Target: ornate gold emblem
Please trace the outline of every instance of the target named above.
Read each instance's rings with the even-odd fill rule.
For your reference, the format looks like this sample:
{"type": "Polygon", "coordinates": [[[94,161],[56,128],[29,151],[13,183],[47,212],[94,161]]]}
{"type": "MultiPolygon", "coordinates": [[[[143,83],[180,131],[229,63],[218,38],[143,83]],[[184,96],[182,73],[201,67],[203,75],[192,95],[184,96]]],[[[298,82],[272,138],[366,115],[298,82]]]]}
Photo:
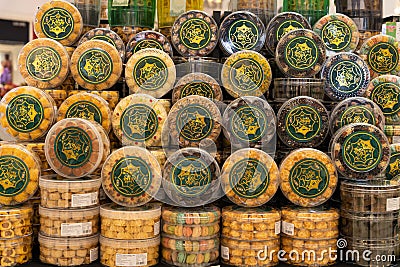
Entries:
{"type": "Polygon", "coordinates": [[[96,53],[92,53],[89,57],[85,59],[85,62],[84,69],[89,77],[93,77],[97,79],[102,76],[105,76],[107,71],[106,70],[108,67],[109,62],[105,59],[103,55],[95,52],[96,53]]]}
{"type": "Polygon", "coordinates": [[[17,194],[26,183],[27,175],[28,174],[26,168],[24,168],[24,164],[19,159],[7,156],[3,156],[0,160],[1,164],[0,165],[0,184],[1,190],[3,194],[7,192],[10,195],[17,194]]]}
{"type": "Polygon", "coordinates": [[[379,44],[377,45],[371,49],[371,51],[369,55],[369,63],[372,69],[380,73],[387,73],[391,71],[397,66],[398,60],[398,54],[396,49],[390,45],[379,44]]]}
{"type": "Polygon", "coordinates": [[[399,94],[398,90],[389,84],[383,84],[377,94],[375,94],[374,101],[379,105],[385,109],[393,110],[396,104],[397,106],[399,99],[399,94]]]}
{"type": "Polygon", "coordinates": [[[47,27],[48,27],[48,31],[54,34],[56,38],[58,38],[62,36],[69,35],[71,30],[70,30],[73,26],[73,21],[70,14],[66,11],[62,9],[53,9],[48,12],[45,16],[43,24],[47,27]]]}
{"type": "Polygon", "coordinates": [[[208,44],[210,37],[211,32],[210,27],[204,20],[198,19],[190,19],[183,24],[180,30],[180,36],[183,44],[187,47],[194,49],[199,49],[204,48],[208,44]]]}
{"type": "Polygon", "coordinates": [[[254,34],[252,28],[246,25],[246,21],[242,21],[242,25],[240,26],[233,27],[230,37],[233,43],[233,45],[240,49],[244,50],[247,49],[251,49],[257,42],[258,38],[258,34],[254,34]]]}
{"type": "Polygon", "coordinates": [[[368,167],[368,163],[370,160],[374,160],[374,153],[375,149],[372,145],[370,140],[366,140],[358,139],[357,141],[349,145],[349,153],[351,156],[353,160],[353,164],[354,164],[362,168],[364,168],[368,167]]]}
{"type": "Polygon", "coordinates": [[[389,174],[393,176],[393,177],[397,176],[397,175],[400,171],[400,158],[396,158],[396,160],[394,162],[390,163],[389,168],[389,174]]]}
{"type": "Polygon", "coordinates": [[[298,42],[292,47],[288,47],[287,59],[293,67],[300,69],[304,69],[310,67],[313,63],[314,61],[312,48],[306,43],[308,42],[304,42],[302,43],[298,42]]]}
{"type": "Polygon", "coordinates": [[[314,131],[315,125],[318,124],[317,118],[312,114],[310,112],[306,112],[302,109],[298,110],[292,114],[292,117],[290,125],[294,128],[295,132],[301,134],[304,138],[310,132],[314,131]]]}
{"type": "Polygon", "coordinates": [[[60,67],[60,61],[58,55],[52,50],[48,48],[40,48],[31,52],[28,58],[28,64],[27,68],[31,75],[32,75],[38,79],[46,81],[51,79],[58,74],[60,67]]]}
{"type": "Polygon", "coordinates": [[[262,74],[260,69],[256,65],[252,64],[246,64],[244,63],[237,68],[236,69],[236,73],[235,78],[239,87],[243,88],[244,91],[245,89],[246,88],[252,88],[257,87],[260,82],[262,78],[262,74]]]}
{"type": "Polygon", "coordinates": [[[163,80],[163,69],[159,67],[154,63],[150,63],[146,62],[144,66],[140,69],[140,79],[144,84],[148,85],[152,84],[157,85],[161,84],[163,80]]]}
{"type": "Polygon", "coordinates": [[[345,42],[345,39],[349,32],[348,28],[340,23],[336,21],[334,21],[330,23],[324,29],[324,35],[325,39],[329,42],[327,43],[335,45],[338,47],[343,43],[345,42]]]}
{"type": "Polygon", "coordinates": [[[359,83],[361,79],[361,76],[356,74],[360,72],[359,71],[358,67],[353,65],[349,66],[350,65],[344,65],[343,67],[338,70],[337,71],[336,81],[340,87],[345,87],[349,88],[353,86],[357,88],[359,83]]]}

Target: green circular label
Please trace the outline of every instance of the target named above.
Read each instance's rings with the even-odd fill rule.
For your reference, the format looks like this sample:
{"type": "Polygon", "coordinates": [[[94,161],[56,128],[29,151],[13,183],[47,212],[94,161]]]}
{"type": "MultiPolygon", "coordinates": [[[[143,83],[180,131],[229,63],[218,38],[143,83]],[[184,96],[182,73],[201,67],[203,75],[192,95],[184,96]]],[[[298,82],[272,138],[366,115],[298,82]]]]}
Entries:
{"type": "Polygon", "coordinates": [[[315,65],[319,56],[319,50],[314,40],[308,37],[301,36],[291,39],[287,44],[285,48],[284,54],[284,58],[287,64],[293,68],[297,70],[307,70],[312,69],[315,65]]]}
{"type": "Polygon", "coordinates": [[[116,44],[114,40],[110,37],[106,35],[96,35],[90,40],[98,40],[105,41],[114,46],[115,48],[116,46],[116,44]]]}
{"type": "Polygon", "coordinates": [[[331,86],[337,91],[342,93],[349,94],[355,92],[360,89],[361,86],[364,82],[363,77],[364,77],[362,68],[354,62],[349,60],[344,60],[336,63],[330,70],[329,77],[331,86]]]}
{"type": "Polygon", "coordinates": [[[68,109],[66,113],[65,118],[80,118],[88,120],[97,122],[101,124],[102,124],[102,115],[100,110],[96,105],[91,102],[87,101],[79,101],[74,103],[68,108],[68,109]]]}
{"type": "Polygon", "coordinates": [[[368,54],[368,62],[372,70],[380,74],[388,73],[394,70],[397,66],[399,62],[399,54],[397,49],[392,44],[384,42],[379,42],[378,44],[374,45],[371,49],[368,54]]]}
{"type": "Polygon", "coordinates": [[[322,194],[327,188],[329,184],[330,180],[329,173],[325,165],[321,162],[315,159],[307,158],[299,161],[291,168],[289,176],[289,182],[293,192],[302,197],[307,198],[314,198],[322,194]]]}
{"type": "Polygon", "coordinates": [[[182,137],[186,140],[191,141],[200,141],[208,137],[211,133],[214,126],[214,121],[212,115],[207,108],[197,104],[191,104],[182,108],[178,113],[176,123],[176,128],[180,135],[182,137]]]}
{"type": "Polygon", "coordinates": [[[179,36],[181,44],[190,49],[195,50],[199,50],[205,48],[209,44],[211,39],[212,33],[210,26],[205,20],[198,18],[193,18],[185,21],[182,25],[179,31],[179,36]]]}
{"type": "Polygon", "coordinates": [[[281,39],[283,36],[291,31],[298,29],[304,29],[304,25],[299,22],[300,21],[292,20],[286,20],[288,21],[284,21],[278,28],[276,32],[276,37],[277,41],[281,40],[281,39]]]}
{"type": "Polygon", "coordinates": [[[59,54],[53,49],[49,47],[39,47],[32,50],[28,55],[26,59],[26,67],[29,74],[31,76],[38,80],[46,82],[55,78],[59,73],[62,67],[61,59],[59,54]]]}
{"type": "Polygon", "coordinates": [[[88,50],[79,57],[78,63],[78,67],[79,73],[82,79],[86,82],[92,84],[99,84],[104,82],[109,79],[112,73],[113,69],[113,65],[112,60],[109,54],[103,50],[94,48],[88,50]]]}
{"type": "Polygon", "coordinates": [[[257,198],[265,192],[268,187],[269,183],[269,173],[266,167],[259,160],[255,159],[243,159],[238,162],[234,164],[229,174],[229,179],[230,185],[234,193],[241,197],[246,198],[257,198]]]}
{"type": "Polygon", "coordinates": [[[258,41],[259,37],[259,32],[257,27],[252,21],[246,20],[237,20],[230,26],[228,34],[231,43],[236,49],[241,50],[249,50],[253,49],[256,45],[258,41]]]}
{"type": "Polygon", "coordinates": [[[267,128],[267,121],[266,114],[259,107],[252,105],[244,105],[235,111],[231,118],[230,127],[230,132],[237,138],[242,141],[255,142],[260,140],[264,135],[267,128]]]}
{"type": "Polygon", "coordinates": [[[400,87],[394,83],[386,82],[387,83],[382,83],[375,87],[370,96],[370,99],[374,101],[381,109],[385,116],[388,115],[392,115],[398,113],[400,109],[400,87]]]}
{"type": "Polygon", "coordinates": [[[212,179],[211,171],[208,165],[205,161],[200,158],[188,156],[178,162],[173,164],[173,167],[170,175],[171,181],[175,188],[177,192],[183,195],[192,197],[197,196],[203,193],[210,187],[212,179]]]}
{"type": "Polygon", "coordinates": [[[38,128],[42,122],[44,118],[44,110],[42,105],[39,100],[31,95],[26,94],[22,94],[13,98],[8,105],[6,111],[6,115],[7,121],[11,128],[18,132],[30,132],[38,128]]]}
{"type": "Polygon", "coordinates": [[[64,129],[56,136],[54,144],[54,149],[57,159],[65,166],[72,168],[78,168],[82,166],[88,162],[92,153],[92,142],[89,136],[85,131],[80,128],[74,127],[69,127],[64,129]]]}
{"type": "Polygon", "coordinates": [[[21,159],[14,156],[6,155],[4,156],[0,156],[0,195],[8,197],[11,196],[15,196],[19,194],[24,191],[30,180],[29,170],[27,166],[21,159]]]}
{"type": "Polygon", "coordinates": [[[353,123],[367,123],[373,125],[375,125],[376,121],[375,117],[372,111],[364,106],[359,105],[361,106],[353,106],[349,107],[341,113],[339,120],[339,126],[340,128],[346,125],[353,123]]]}
{"type": "Polygon", "coordinates": [[[239,91],[245,92],[251,92],[259,89],[262,84],[264,80],[264,73],[262,67],[256,60],[244,58],[245,59],[240,59],[233,63],[230,70],[230,80],[235,88],[239,91]]]}
{"type": "Polygon", "coordinates": [[[212,87],[209,83],[198,80],[195,80],[191,82],[184,85],[181,91],[180,98],[183,98],[187,96],[196,95],[205,97],[210,99],[214,99],[214,91],[212,87]]]}
{"type": "Polygon", "coordinates": [[[390,156],[390,161],[389,165],[386,170],[386,175],[387,179],[391,180],[395,178],[400,175],[400,153],[392,153],[391,158],[390,156]]]}
{"type": "Polygon", "coordinates": [[[306,105],[299,105],[290,110],[285,119],[285,129],[288,135],[294,140],[298,142],[307,142],[316,136],[317,136],[321,129],[322,124],[322,120],[320,115],[318,111],[314,108],[310,106],[306,105]]]}
{"type": "Polygon", "coordinates": [[[362,131],[356,131],[345,138],[342,149],[342,157],[346,165],[351,169],[355,171],[363,172],[367,172],[375,168],[380,162],[382,158],[382,145],[379,140],[376,136],[368,132],[362,131]]]}
{"type": "Polygon", "coordinates": [[[157,41],[152,39],[145,39],[138,41],[135,46],[133,50],[133,53],[135,53],[141,50],[148,48],[153,48],[161,50],[163,50],[163,46],[157,41]]]}
{"type": "Polygon", "coordinates": [[[132,156],[128,156],[119,160],[114,166],[111,172],[111,182],[115,190],[120,194],[126,197],[137,197],[145,193],[151,185],[152,181],[152,174],[151,170],[146,162],[142,159],[138,157],[132,156]]]}
{"type": "Polygon", "coordinates": [[[62,8],[52,8],[47,11],[44,14],[41,21],[41,28],[46,37],[57,40],[62,40],[68,38],[73,31],[74,27],[74,23],[73,16],[66,10],[62,8]]]}
{"type": "Polygon", "coordinates": [[[321,33],[321,37],[328,49],[335,51],[342,51],[350,45],[352,37],[352,32],[349,26],[344,22],[340,20],[332,20],[323,26],[321,33]]]}
{"type": "Polygon", "coordinates": [[[123,113],[121,117],[120,122],[121,127],[124,137],[128,138],[129,140],[141,142],[146,141],[153,137],[157,131],[158,127],[158,118],[156,112],[150,107],[146,105],[142,104],[133,104],[128,107],[123,113]]]}
{"type": "Polygon", "coordinates": [[[154,91],[159,89],[163,87],[167,81],[168,75],[168,68],[163,60],[157,57],[151,56],[146,56],[139,60],[136,64],[133,71],[133,76],[135,81],[142,89],[150,91],[154,91]]]}

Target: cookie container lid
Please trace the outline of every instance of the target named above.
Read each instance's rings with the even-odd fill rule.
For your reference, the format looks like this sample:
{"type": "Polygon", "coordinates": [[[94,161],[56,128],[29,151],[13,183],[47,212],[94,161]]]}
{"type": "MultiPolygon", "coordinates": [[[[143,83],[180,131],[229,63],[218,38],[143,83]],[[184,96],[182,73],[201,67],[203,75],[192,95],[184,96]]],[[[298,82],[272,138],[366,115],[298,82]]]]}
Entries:
{"type": "Polygon", "coordinates": [[[2,240],[1,248],[4,249],[8,249],[12,248],[17,249],[25,245],[31,247],[32,245],[33,238],[33,234],[32,233],[21,237],[11,238],[13,239],[2,240]]]}
{"type": "Polygon", "coordinates": [[[322,222],[329,221],[338,220],[340,216],[338,209],[325,206],[321,206],[309,208],[304,208],[292,206],[288,207],[282,207],[282,221],[288,220],[305,221],[322,222]]]}
{"type": "Polygon", "coordinates": [[[355,247],[364,248],[369,250],[380,249],[387,249],[395,247],[397,250],[397,248],[400,244],[400,243],[397,237],[395,238],[381,239],[371,240],[359,239],[351,237],[345,236],[342,237],[347,241],[349,246],[351,247],[355,247]]]}
{"type": "Polygon", "coordinates": [[[19,71],[28,85],[43,89],[48,89],[57,87],[61,85],[67,77],[69,73],[70,59],[66,49],[58,42],[54,40],[46,38],[32,40],[28,43],[20,50],[18,58],[19,71]]]}
{"type": "Polygon", "coordinates": [[[193,225],[200,224],[207,224],[211,223],[218,222],[221,216],[221,212],[219,207],[212,205],[208,205],[210,206],[206,206],[195,208],[184,208],[168,206],[164,206],[162,212],[162,217],[163,221],[176,224],[182,224],[186,225],[195,224],[193,225]]]}
{"type": "Polygon", "coordinates": [[[230,55],[239,51],[246,50],[252,50],[258,52],[264,47],[265,40],[266,38],[265,27],[263,23],[258,16],[250,12],[244,11],[238,11],[230,14],[223,20],[219,29],[219,42],[221,49],[226,55],[230,55]]]}
{"type": "Polygon", "coordinates": [[[400,171],[399,167],[400,159],[400,144],[396,143],[398,144],[391,144],[390,146],[391,154],[389,164],[386,170],[385,174],[387,179],[391,180],[391,184],[396,183],[396,185],[399,181],[400,177],[400,171]]]}
{"type": "Polygon", "coordinates": [[[134,35],[128,42],[126,48],[126,58],[128,59],[135,53],[143,49],[150,48],[154,48],[165,51],[171,58],[173,56],[173,52],[172,47],[166,36],[159,32],[149,30],[147,31],[142,31],[134,35]]]}
{"type": "Polygon", "coordinates": [[[76,248],[76,250],[83,248],[88,249],[86,248],[91,248],[97,246],[99,242],[99,234],[94,235],[94,236],[79,238],[80,237],[66,238],[56,238],[48,237],[39,233],[38,239],[40,246],[41,246],[49,248],[53,248],[57,250],[69,249],[76,248]]]}
{"type": "Polygon", "coordinates": [[[196,241],[188,240],[184,240],[171,235],[165,234],[163,234],[161,240],[161,244],[163,248],[165,248],[177,251],[196,252],[201,252],[203,253],[207,251],[218,249],[220,244],[219,235],[217,235],[213,236],[206,240],[200,240],[196,241]]]}
{"type": "Polygon", "coordinates": [[[41,206],[39,206],[39,212],[40,216],[48,218],[50,220],[79,220],[84,221],[93,217],[99,216],[99,206],[91,208],[75,210],[71,209],[53,209],[45,208],[41,206]]]}
{"type": "Polygon", "coordinates": [[[222,217],[224,221],[228,221],[249,222],[255,222],[255,223],[259,222],[274,223],[281,220],[281,213],[278,209],[270,207],[265,206],[256,208],[247,208],[235,206],[227,206],[222,209],[222,217]]]}
{"type": "Polygon", "coordinates": [[[80,189],[83,191],[90,189],[95,190],[99,190],[101,183],[101,177],[92,175],[77,179],[70,179],[62,177],[58,175],[46,175],[39,178],[39,184],[40,188],[45,189],[53,189],[74,190],[80,189]]]}
{"type": "Polygon", "coordinates": [[[12,218],[23,218],[28,217],[26,218],[31,218],[33,214],[33,207],[29,204],[21,204],[23,205],[9,206],[1,206],[0,209],[0,221],[6,220],[10,220],[12,218]]]}
{"type": "Polygon", "coordinates": [[[396,182],[387,180],[370,180],[368,181],[359,182],[349,181],[342,181],[341,183],[340,190],[349,194],[352,195],[351,193],[364,194],[369,197],[372,197],[373,195],[377,195],[383,198],[385,194],[388,193],[391,195],[396,191],[400,196],[400,184],[396,182]]]}
{"type": "Polygon", "coordinates": [[[400,213],[399,211],[380,213],[375,213],[355,212],[351,212],[343,210],[341,210],[340,213],[340,217],[351,221],[355,221],[356,223],[360,223],[360,221],[365,221],[373,223],[384,222],[391,222],[395,221],[397,225],[397,220],[400,213]]]}
{"type": "Polygon", "coordinates": [[[157,218],[161,217],[161,203],[148,203],[142,206],[136,207],[124,207],[113,203],[109,203],[101,206],[100,209],[100,217],[117,220],[141,220],[157,218]]]}
{"type": "MultiPolygon", "coordinates": [[[[249,250],[260,250],[265,249],[266,245],[269,248],[275,248],[280,246],[280,241],[279,237],[268,240],[252,241],[242,241],[234,239],[227,237],[222,237],[221,240],[221,245],[224,246],[229,247],[227,248],[238,250],[236,249],[249,250]]],[[[245,257],[246,259],[246,256],[242,256],[245,257]]]]}
{"type": "Polygon", "coordinates": [[[160,237],[156,237],[151,239],[141,240],[121,240],[106,238],[102,236],[100,236],[100,244],[105,246],[110,247],[116,248],[116,250],[121,249],[139,249],[143,248],[144,249],[159,246],[160,244],[160,237]]]}

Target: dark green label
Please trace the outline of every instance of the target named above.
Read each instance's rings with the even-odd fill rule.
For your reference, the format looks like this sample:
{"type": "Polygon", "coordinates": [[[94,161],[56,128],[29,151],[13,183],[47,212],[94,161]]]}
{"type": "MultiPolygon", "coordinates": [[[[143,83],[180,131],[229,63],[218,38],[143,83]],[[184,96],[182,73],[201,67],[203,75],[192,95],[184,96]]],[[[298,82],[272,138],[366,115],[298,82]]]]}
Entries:
{"type": "Polygon", "coordinates": [[[389,165],[386,170],[386,175],[387,179],[391,180],[395,178],[400,175],[400,153],[392,153],[391,158],[390,156],[390,161],[389,165]]]}
{"type": "Polygon", "coordinates": [[[185,140],[192,141],[200,141],[204,139],[210,135],[214,126],[214,121],[212,116],[208,109],[200,105],[196,104],[191,104],[184,107],[179,111],[176,122],[176,129],[185,140]]]}
{"type": "Polygon", "coordinates": [[[114,46],[115,48],[116,46],[115,41],[110,37],[106,35],[96,35],[94,36],[93,36],[92,40],[98,40],[105,41],[114,46]]]}
{"type": "Polygon", "coordinates": [[[214,99],[214,91],[211,85],[208,83],[202,81],[196,80],[193,81],[184,85],[181,91],[180,98],[183,98],[187,96],[196,95],[205,97],[210,99],[214,99]]]}
{"type": "Polygon", "coordinates": [[[267,128],[267,121],[266,114],[259,107],[252,105],[245,105],[237,109],[231,118],[230,128],[230,132],[237,138],[243,141],[255,142],[260,140],[264,135],[267,128]]]}
{"type": "Polygon", "coordinates": [[[281,39],[283,36],[291,31],[298,29],[304,29],[304,25],[299,22],[300,21],[292,20],[286,20],[288,21],[284,21],[278,28],[276,32],[276,37],[277,41],[281,40],[281,39]]]}
{"type": "Polygon", "coordinates": [[[299,105],[290,110],[286,117],[285,122],[285,128],[288,135],[294,140],[298,142],[307,142],[309,141],[319,134],[322,124],[322,120],[320,115],[318,111],[314,108],[310,106],[306,105],[299,105]]]}
{"type": "Polygon", "coordinates": [[[21,159],[14,156],[6,155],[4,156],[0,156],[0,195],[8,197],[17,195],[21,193],[26,187],[30,180],[29,170],[27,166],[21,159]]]}
{"type": "Polygon", "coordinates": [[[135,53],[141,50],[148,48],[153,48],[161,50],[163,50],[163,46],[157,40],[149,39],[145,39],[138,41],[135,46],[133,50],[133,53],[135,53]]]}
{"type": "Polygon", "coordinates": [[[141,142],[146,141],[153,137],[157,131],[158,127],[158,118],[156,112],[150,107],[146,105],[142,104],[133,104],[126,109],[121,116],[120,123],[122,131],[125,137],[133,141],[141,142]]]}
{"type": "Polygon", "coordinates": [[[318,196],[322,194],[327,188],[329,184],[330,180],[329,173],[325,165],[321,162],[315,159],[307,158],[297,162],[290,170],[289,182],[293,192],[302,197],[309,198],[313,198],[318,196]]]}
{"type": "Polygon", "coordinates": [[[248,20],[237,20],[230,26],[228,34],[230,40],[232,45],[239,50],[250,50],[254,48],[258,41],[259,37],[259,32],[257,26],[252,22],[248,20]]]}
{"type": "Polygon", "coordinates": [[[133,71],[133,76],[135,81],[142,89],[152,91],[158,90],[164,86],[167,80],[168,76],[168,68],[163,60],[157,57],[151,56],[146,56],[139,60],[136,64],[133,71]]]}
{"type": "Polygon", "coordinates": [[[362,131],[356,131],[345,138],[342,149],[342,157],[346,165],[351,169],[355,171],[363,172],[367,172],[375,168],[380,162],[382,158],[382,145],[377,137],[373,134],[368,132],[362,131]]]}
{"type": "Polygon", "coordinates": [[[62,8],[52,8],[47,11],[44,14],[41,21],[41,28],[46,37],[57,40],[67,39],[73,31],[74,27],[74,23],[73,16],[66,10],[62,8]]]}
{"type": "Polygon", "coordinates": [[[29,74],[31,76],[38,80],[46,82],[55,78],[59,73],[62,67],[61,59],[59,54],[53,49],[48,47],[39,47],[32,50],[28,55],[26,59],[26,67],[29,74]]]}
{"type": "Polygon", "coordinates": [[[70,106],[67,111],[65,117],[66,118],[80,118],[88,120],[97,122],[101,124],[102,124],[102,115],[100,110],[96,105],[91,102],[87,101],[78,101],[70,106]]]}
{"type": "Polygon", "coordinates": [[[248,93],[259,89],[262,84],[264,80],[264,73],[262,67],[256,60],[252,59],[243,58],[238,60],[232,64],[230,71],[230,80],[237,91],[242,91],[240,92],[248,93]]]}
{"type": "Polygon", "coordinates": [[[82,166],[88,162],[92,153],[92,142],[89,136],[85,131],[80,128],[74,127],[69,127],[62,130],[56,137],[54,144],[54,149],[57,159],[65,166],[72,168],[77,168],[82,166]]]}
{"type": "Polygon", "coordinates": [[[319,51],[317,45],[313,39],[304,36],[300,36],[292,39],[288,43],[285,48],[284,54],[284,58],[287,64],[293,68],[297,70],[307,70],[312,69],[315,65],[319,56],[320,56],[319,51]]]}
{"type": "Polygon", "coordinates": [[[371,49],[368,54],[368,62],[372,70],[380,74],[388,73],[394,70],[397,66],[399,62],[399,54],[397,48],[392,45],[392,44],[384,42],[379,42],[378,44],[374,45],[371,49]]]}
{"type": "Polygon", "coordinates": [[[394,83],[386,82],[387,83],[382,83],[375,87],[370,96],[370,99],[374,101],[381,109],[385,115],[392,115],[398,113],[400,109],[400,87],[394,83]]]}
{"type": "Polygon", "coordinates": [[[375,125],[376,122],[375,117],[372,111],[364,106],[352,106],[350,107],[349,107],[341,113],[339,120],[340,121],[339,126],[340,127],[353,123],[367,123],[373,125],[375,125]]]}
{"type": "Polygon", "coordinates": [[[179,36],[181,44],[190,49],[195,50],[199,50],[205,48],[209,44],[211,39],[212,33],[210,26],[207,22],[202,19],[198,18],[192,18],[185,21],[182,25],[179,31],[179,36]]]}
{"type": "Polygon", "coordinates": [[[331,86],[335,88],[335,90],[342,93],[349,94],[355,92],[360,89],[361,85],[365,82],[363,78],[364,77],[362,68],[354,62],[349,60],[338,61],[331,69],[329,74],[331,86]]]}
{"type": "Polygon", "coordinates": [[[269,173],[265,166],[261,162],[256,159],[242,159],[233,166],[229,174],[229,179],[230,185],[235,194],[241,197],[248,198],[257,198],[265,192],[268,187],[269,183],[269,173]]]}
{"type": "Polygon", "coordinates": [[[200,158],[188,156],[178,162],[174,164],[170,175],[171,181],[175,188],[177,192],[183,195],[192,197],[200,195],[208,189],[211,183],[212,177],[211,171],[207,163],[200,158]]]}
{"type": "Polygon", "coordinates": [[[323,26],[321,33],[321,37],[328,49],[335,51],[342,51],[350,45],[352,37],[352,33],[350,27],[344,22],[340,20],[332,20],[323,26]]]}
{"type": "Polygon", "coordinates": [[[7,107],[6,112],[6,116],[8,124],[17,132],[30,132],[34,130],[39,127],[42,122],[44,118],[44,112],[43,107],[39,100],[31,95],[23,94],[15,97],[11,100],[7,107]]]}
{"type": "Polygon", "coordinates": [[[119,160],[114,166],[111,172],[111,182],[115,190],[120,194],[127,197],[136,197],[141,195],[145,193],[150,186],[152,181],[152,174],[151,170],[146,162],[142,159],[138,157],[132,156],[128,156],[119,160]]]}
{"type": "Polygon", "coordinates": [[[79,73],[82,79],[86,82],[92,84],[99,84],[104,82],[109,79],[112,73],[113,69],[113,63],[111,58],[109,54],[103,50],[94,48],[88,50],[79,57],[78,63],[78,67],[79,73]]]}

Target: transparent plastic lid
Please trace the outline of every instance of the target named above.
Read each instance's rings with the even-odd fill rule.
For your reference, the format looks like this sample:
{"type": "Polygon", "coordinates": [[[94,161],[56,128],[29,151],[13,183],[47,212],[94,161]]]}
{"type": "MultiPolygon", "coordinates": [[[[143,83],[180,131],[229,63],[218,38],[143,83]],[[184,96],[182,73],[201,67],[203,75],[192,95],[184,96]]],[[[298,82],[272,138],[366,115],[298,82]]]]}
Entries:
{"type": "Polygon", "coordinates": [[[399,195],[400,193],[400,185],[398,182],[387,180],[371,180],[367,181],[358,182],[350,181],[342,181],[341,183],[340,190],[346,192],[363,193],[373,195],[382,195],[386,193],[397,192],[399,191],[399,195]]]}
{"type": "Polygon", "coordinates": [[[395,247],[398,247],[400,243],[397,237],[395,238],[382,239],[370,240],[361,239],[345,236],[342,237],[349,243],[349,246],[355,246],[364,248],[369,249],[387,249],[395,247]]]}
{"type": "Polygon", "coordinates": [[[387,179],[392,181],[392,183],[400,184],[399,182],[400,178],[400,169],[398,168],[400,159],[400,144],[396,143],[398,144],[391,144],[390,146],[391,154],[389,164],[386,170],[385,175],[387,179]]]}
{"type": "Polygon", "coordinates": [[[111,247],[118,249],[130,249],[134,250],[135,249],[139,249],[143,248],[144,249],[152,247],[155,247],[160,245],[160,237],[152,238],[153,239],[139,240],[121,240],[106,238],[102,236],[100,236],[100,243],[102,246],[106,246],[111,247]]]}
{"type": "Polygon", "coordinates": [[[224,221],[252,222],[260,222],[258,221],[267,222],[275,222],[280,221],[281,217],[281,213],[278,209],[270,207],[264,206],[256,208],[247,208],[235,206],[227,206],[222,209],[222,217],[224,221]]]}
{"type": "Polygon", "coordinates": [[[72,90],[67,92],[69,97],[70,96],[80,93],[89,93],[101,96],[104,100],[105,99],[109,104],[111,108],[111,104],[115,104],[114,107],[119,101],[119,92],[117,91],[103,91],[81,90],[72,90]]]}
{"type": "Polygon", "coordinates": [[[97,176],[88,176],[77,179],[70,179],[57,175],[48,175],[40,177],[39,182],[39,186],[43,189],[64,189],[62,190],[80,189],[83,191],[93,189],[99,190],[101,183],[101,177],[97,176]]]}
{"type": "Polygon", "coordinates": [[[2,240],[2,249],[14,248],[17,249],[21,246],[26,246],[31,247],[32,245],[33,235],[32,233],[21,237],[11,238],[13,239],[2,240]]]}
{"type": "Polygon", "coordinates": [[[161,240],[161,244],[163,248],[165,248],[178,251],[191,251],[195,252],[202,251],[202,252],[212,250],[219,249],[219,244],[220,244],[218,235],[213,236],[206,240],[200,240],[196,241],[188,240],[183,240],[170,235],[164,234],[163,233],[161,240]]]}
{"type": "Polygon", "coordinates": [[[400,213],[399,211],[388,212],[380,213],[376,213],[354,212],[349,212],[345,210],[341,210],[340,214],[341,218],[344,218],[358,223],[361,221],[369,221],[369,222],[377,224],[379,222],[394,222],[397,226],[397,219],[400,213]]]}
{"type": "Polygon", "coordinates": [[[201,207],[195,208],[183,208],[168,206],[164,206],[162,212],[162,217],[163,221],[176,224],[194,225],[199,224],[208,224],[218,222],[221,216],[221,212],[219,208],[213,205],[201,207]]]}
{"type": "Polygon", "coordinates": [[[280,246],[280,241],[279,237],[277,238],[272,239],[268,240],[252,241],[243,241],[230,238],[226,237],[222,237],[221,240],[221,246],[228,247],[229,249],[242,250],[261,250],[266,248],[264,247],[275,249],[280,246]]]}
{"type": "Polygon", "coordinates": [[[142,31],[135,34],[128,42],[126,48],[126,58],[128,59],[135,53],[143,49],[148,48],[154,48],[165,51],[171,58],[173,56],[173,52],[172,47],[167,37],[165,37],[162,33],[154,31],[142,31]]]}
{"type": "Polygon", "coordinates": [[[21,204],[23,205],[9,206],[1,206],[0,209],[0,220],[4,220],[10,218],[15,218],[26,217],[30,218],[33,214],[33,209],[32,205],[28,204],[21,204]]]}
{"type": "Polygon", "coordinates": [[[81,248],[85,248],[97,246],[99,242],[99,234],[94,235],[94,236],[79,238],[80,237],[66,238],[56,238],[48,237],[39,233],[38,239],[40,246],[57,249],[57,250],[68,249],[75,247],[77,250],[81,248]]]}
{"type": "Polygon", "coordinates": [[[282,219],[283,221],[287,220],[292,221],[292,220],[305,221],[311,221],[318,222],[338,220],[340,216],[338,209],[325,206],[321,206],[309,208],[304,208],[292,206],[290,207],[282,207],[282,219]]]}
{"type": "Polygon", "coordinates": [[[99,206],[91,208],[81,209],[77,210],[69,209],[50,209],[39,206],[39,212],[40,216],[45,217],[52,220],[86,220],[84,219],[95,217],[99,215],[99,206]]]}
{"type": "Polygon", "coordinates": [[[96,28],[89,31],[82,36],[79,41],[78,46],[87,41],[92,40],[100,40],[105,41],[109,43],[115,47],[118,51],[122,60],[124,60],[125,56],[125,46],[123,41],[119,35],[113,31],[109,29],[103,28],[96,28]]]}
{"type": "Polygon", "coordinates": [[[109,204],[105,204],[100,207],[100,215],[102,218],[106,218],[118,220],[140,220],[157,218],[161,217],[161,203],[148,203],[142,206],[136,207],[125,207],[112,203],[109,204]]]}

